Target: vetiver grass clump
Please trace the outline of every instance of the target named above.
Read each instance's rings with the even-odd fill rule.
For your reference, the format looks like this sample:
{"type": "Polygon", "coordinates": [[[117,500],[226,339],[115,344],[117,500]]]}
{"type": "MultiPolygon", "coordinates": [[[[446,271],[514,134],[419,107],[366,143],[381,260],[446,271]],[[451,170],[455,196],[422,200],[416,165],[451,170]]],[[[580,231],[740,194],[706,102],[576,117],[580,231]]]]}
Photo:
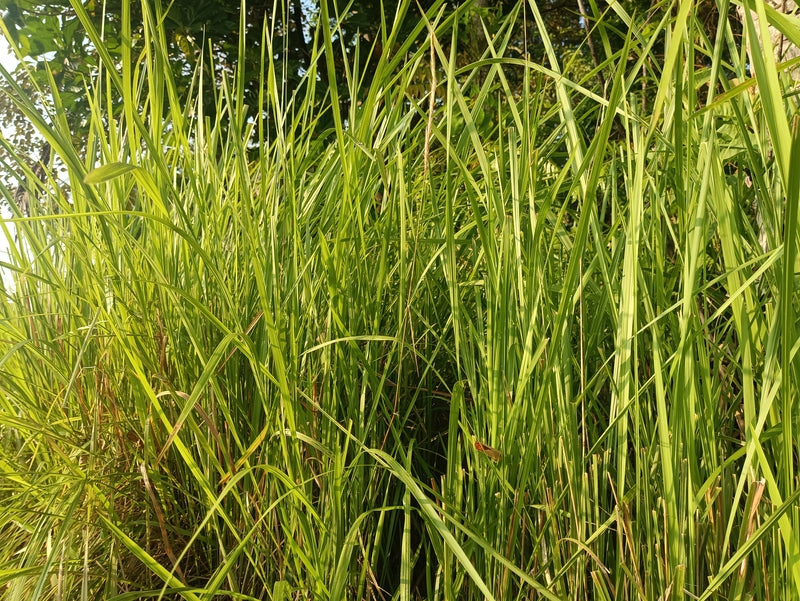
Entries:
{"type": "MultiPolygon", "coordinates": [[[[743,23],[750,59],[721,6],[713,40],[689,2],[636,16],[611,7],[628,28],[624,35],[602,14],[593,28],[602,57],[595,72],[562,63],[535,3],[518,5],[490,40],[480,61],[460,66],[456,42],[465,7],[450,15],[437,4],[406,39],[396,34],[407,4],[388,18],[377,63],[363,45],[338,74],[336,25],[315,38],[315,66],[291,96],[278,80],[267,29],[258,106],[245,106],[242,67],[217,81],[215,107],[204,104],[202,69],[190,97],[180,97],[170,75],[159,5],[143,4],[144,32],[114,61],[91,28],[101,65],[86,91],[92,110],[87,137],[75,144],[53,85],[32,99],[3,71],[5,89],[64,166],[67,178],[37,177],[19,156],[7,166],[2,192],[15,217],[2,223],[11,248],[0,329],[0,593],[2,599],[800,599],[796,294],[800,152],[795,85],[759,44],[752,16],[743,23]],[[538,26],[546,57],[544,64],[508,56],[522,12],[538,26]],[[17,184],[27,191],[27,214],[15,201],[17,184]],[[340,86],[322,91],[320,72],[340,86]]],[[[777,16],[760,2],[750,7],[797,43],[798,19],[777,16]]],[[[322,3],[319,22],[337,22],[322,3]]],[[[125,4],[122,30],[132,32],[125,4]]]]}

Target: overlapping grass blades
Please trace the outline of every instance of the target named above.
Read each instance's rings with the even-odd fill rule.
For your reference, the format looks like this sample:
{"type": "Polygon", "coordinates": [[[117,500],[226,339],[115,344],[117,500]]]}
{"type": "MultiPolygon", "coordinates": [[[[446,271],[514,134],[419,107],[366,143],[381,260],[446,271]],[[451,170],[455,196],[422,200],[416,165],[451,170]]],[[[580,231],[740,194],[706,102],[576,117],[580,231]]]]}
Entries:
{"type": "MultiPolygon", "coordinates": [[[[641,38],[645,19],[616,3],[593,23],[604,49],[605,90],[596,89],[596,71],[572,81],[535,3],[519,5],[487,43],[482,60],[463,66],[456,47],[466,5],[452,16],[436,4],[405,40],[396,36],[409,4],[388,16],[379,59],[360,47],[345,74],[335,72],[336,28],[318,30],[312,70],[292,94],[279,82],[266,31],[258,111],[244,105],[244,75],[238,70],[216,82],[215,107],[203,105],[204,74],[199,69],[192,96],[180,99],[171,79],[159,5],[144,4],[144,38],[124,50],[121,66],[102,56],[97,80],[86,83],[92,109],[89,137],[75,146],[54,89],[26,98],[4,71],[5,87],[67,168],[66,181],[36,179],[21,157],[8,173],[29,190],[30,216],[16,206],[13,186],[1,187],[16,216],[5,224],[14,286],[7,289],[0,326],[0,583],[3,599],[379,599],[755,599],[800,597],[796,461],[796,204],[800,198],[800,136],[788,133],[797,102],[786,74],[757,43],[752,20],[743,25],[753,51],[753,80],[722,1],[713,41],[690,3],[649,15],[648,38],[641,38]],[[537,25],[547,64],[507,57],[522,11],[537,25]],[[341,87],[321,91],[318,70],[341,87]],[[615,17],[630,25],[624,37],[613,27],[615,17]]],[[[752,8],[790,32],[795,18],[775,16],[756,1],[752,8]]],[[[335,23],[335,13],[322,4],[321,21],[335,23]]],[[[88,31],[102,54],[101,33],[88,31]]]]}

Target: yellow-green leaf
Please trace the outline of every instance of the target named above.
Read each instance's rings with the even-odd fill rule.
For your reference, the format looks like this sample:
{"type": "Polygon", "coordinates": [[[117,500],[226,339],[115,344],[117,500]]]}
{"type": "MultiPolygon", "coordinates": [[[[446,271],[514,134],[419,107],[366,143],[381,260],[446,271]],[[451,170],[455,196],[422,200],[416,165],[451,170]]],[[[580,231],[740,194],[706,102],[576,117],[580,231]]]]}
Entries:
{"type": "Polygon", "coordinates": [[[94,169],[88,173],[84,178],[85,184],[99,184],[117,178],[138,168],[128,163],[117,162],[113,162],[94,169]]]}

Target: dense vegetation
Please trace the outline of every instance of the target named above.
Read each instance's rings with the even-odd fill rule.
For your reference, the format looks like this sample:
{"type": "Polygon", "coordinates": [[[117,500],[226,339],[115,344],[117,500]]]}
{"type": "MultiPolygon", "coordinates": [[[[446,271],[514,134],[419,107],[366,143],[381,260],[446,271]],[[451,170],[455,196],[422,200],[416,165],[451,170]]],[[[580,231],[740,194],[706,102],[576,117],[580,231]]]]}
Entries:
{"type": "MultiPolygon", "coordinates": [[[[494,35],[511,13],[518,15],[504,57],[528,57],[541,63],[545,58],[545,45],[533,20],[525,18],[525,12],[512,10],[519,0],[473,0],[467,4],[456,0],[416,0],[410,3],[397,0],[328,0],[329,17],[337,22],[330,57],[339,75],[347,69],[360,45],[371,51],[361,55],[361,68],[357,78],[328,77],[327,69],[315,68],[328,60],[325,48],[314,42],[331,23],[321,20],[319,3],[314,0],[251,0],[242,6],[229,0],[171,0],[159,23],[165,55],[177,95],[203,97],[207,116],[216,121],[215,92],[222,71],[230,75],[240,67],[241,87],[249,118],[258,114],[262,55],[270,56],[283,93],[291,95],[304,83],[306,73],[312,68],[319,80],[315,95],[304,89],[303,100],[318,109],[326,104],[329,87],[337,86],[339,110],[345,115],[352,100],[360,101],[371,85],[373,72],[384,50],[388,20],[398,40],[409,41],[405,51],[418,50],[425,36],[411,35],[424,11],[451,11],[460,4],[456,61],[459,66],[478,60],[485,50],[485,35],[494,35]],[[197,69],[203,69],[203,82],[197,81],[197,69]],[[261,36],[266,23],[269,37],[261,36]]],[[[77,11],[72,0],[0,0],[0,16],[5,34],[28,67],[17,83],[30,94],[35,94],[37,86],[57,90],[74,139],[85,137],[91,119],[85,83],[96,75],[100,59],[86,27],[102,31],[102,45],[117,69],[128,46],[140,51],[145,36],[140,2],[127,3],[124,11],[121,0],[82,2],[83,10],[77,11]]],[[[590,19],[584,0],[547,0],[538,4],[558,56],[568,55],[574,71],[600,64],[593,38],[585,38],[590,19]]],[[[10,133],[18,154],[32,165],[44,154],[35,127],[23,117],[9,97],[0,93],[0,122],[15,125],[10,133]]],[[[647,11],[650,0],[620,0],[626,12],[647,11]]],[[[623,21],[612,12],[603,16],[605,28],[623,28],[623,21]]],[[[325,127],[333,127],[331,114],[319,111],[319,124],[325,127]]],[[[417,76],[418,96],[428,90],[417,76]]],[[[618,46],[622,38],[612,35],[605,40],[618,46]]],[[[122,106],[116,103],[110,110],[118,117],[122,106]]]]}
{"type": "MultiPolygon", "coordinates": [[[[0,329],[0,595],[7,600],[54,599],[800,599],[796,285],[800,154],[795,84],[758,41],[754,19],[746,13],[743,44],[721,0],[712,23],[690,1],[638,15],[616,4],[594,22],[598,68],[577,69],[551,39],[535,2],[517,5],[484,42],[478,60],[459,61],[459,32],[471,19],[435,5],[411,29],[399,26],[408,3],[386,18],[379,38],[347,52],[324,2],[307,72],[289,93],[264,32],[255,113],[246,104],[247,61],[225,73],[208,101],[200,67],[186,90],[175,85],[159,6],[142,3],[143,40],[111,57],[87,14],[83,20],[98,54],[98,74],[86,86],[87,134],[76,139],[54,81],[47,86],[2,72],[9,98],[51,147],[67,176],[59,181],[48,165],[34,173],[7,140],[0,140],[12,159],[0,190],[15,216],[1,224],[11,248],[0,329]],[[546,60],[527,60],[517,47],[520,17],[536,26],[546,60]],[[363,91],[341,111],[339,89],[363,91]]],[[[757,3],[760,28],[773,23],[797,44],[800,22],[757,3]]],[[[134,26],[125,0],[120,25],[124,37],[134,26]]]]}

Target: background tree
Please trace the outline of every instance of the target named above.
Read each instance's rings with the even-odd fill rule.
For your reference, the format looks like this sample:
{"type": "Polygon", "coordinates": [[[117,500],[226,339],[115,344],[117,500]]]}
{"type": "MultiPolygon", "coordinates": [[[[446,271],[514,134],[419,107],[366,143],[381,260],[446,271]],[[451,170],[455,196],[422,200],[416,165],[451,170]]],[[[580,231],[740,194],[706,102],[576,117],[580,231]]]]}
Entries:
{"type": "MultiPolygon", "coordinates": [[[[236,66],[240,33],[247,36],[245,61],[248,82],[244,92],[249,96],[257,94],[260,82],[257,68],[262,50],[262,27],[266,24],[272,35],[270,51],[284,70],[280,75],[290,94],[310,67],[312,41],[317,32],[320,18],[319,3],[299,0],[255,0],[245,3],[245,32],[240,32],[240,8],[239,4],[217,0],[177,0],[169,4],[163,26],[174,67],[173,74],[181,86],[187,87],[199,59],[213,57],[213,65],[205,60],[208,70],[232,71],[236,66]]],[[[67,104],[66,108],[78,127],[87,109],[82,95],[86,79],[97,69],[97,56],[69,0],[0,0],[0,12],[7,34],[33,69],[40,85],[47,86],[51,75],[67,104]]],[[[333,0],[329,7],[331,18],[337,21],[342,36],[337,40],[345,51],[333,53],[337,67],[344,68],[343,62],[354,53],[356,44],[373,46],[369,60],[374,61],[384,50],[377,36],[384,14],[393,16],[399,5],[398,1],[356,0],[349,2],[333,0]]],[[[537,3],[560,50],[566,54],[578,50],[587,56],[586,27],[591,25],[575,0],[550,0],[537,3]]],[[[460,28],[461,53],[464,61],[479,59],[484,49],[484,26],[491,36],[501,20],[517,4],[508,0],[477,0],[460,28]]],[[[107,50],[114,56],[120,56],[122,0],[99,3],[92,0],[85,6],[96,27],[102,29],[107,50]]],[[[526,53],[534,60],[543,59],[542,45],[532,19],[528,18],[527,28],[517,27],[518,40],[510,46],[521,55],[526,53]]],[[[141,6],[136,2],[131,4],[132,39],[124,42],[141,49],[141,6]]],[[[421,12],[434,5],[434,0],[422,0],[411,7],[401,23],[408,31],[418,23],[421,12]]],[[[642,0],[627,3],[627,10],[646,10],[648,4],[642,0]]],[[[452,11],[460,2],[444,4],[445,11],[452,11]]],[[[326,71],[320,68],[319,75],[325,79],[326,71]]]]}
{"type": "MultiPolygon", "coordinates": [[[[319,2],[255,0],[244,3],[245,16],[242,21],[239,4],[220,0],[175,0],[166,8],[162,26],[172,67],[172,75],[179,95],[187,95],[199,63],[204,70],[204,89],[200,91],[207,115],[214,121],[215,89],[224,73],[230,74],[238,68],[240,35],[246,35],[244,50],[244,104],[255,107],[264,84],[259,68],[262,52],[273,56],[275,66],[281,70],[274,75],[289,99],[316,59],[319,67],[326,62],[325,49],[318,45],[315,59],[312,52],[321,21],[319,2]],[[270,29],[270,47],[263,48],[262,27],[270,29]]],[[[0,0],[0,14],[6,34],[33,77],[17,77],[27,94],[37,98],[41,90],[57,88],[75,141],[86,135],[89,108],[84,89],[98,71],[98,56],[70,0],[0,0]]],[[[379,33],[382,21],[395,15],[400,2],[374,0],[330,1],[328,11],[337,31],[332,61],[340,75],[355,59],[375,65],[385,49],[379,33]]],[[[587,33],[600,14],[585,15],[586,7],[573,0],[549,0],[537,3],[570,75],[577,80],[594,78],[583,85],[602,87],[602,71],[589,75],[598,66],[598,55],[587,43],[587,33]]],[[[113,58],[121,59],[123,44],[131,47],[134,57],[144,49],[141,4],[124,0],[90,1],[84,6],[95,30],[102,31],[105,48],[113,58]],[[122,14],[129,6],[132,28],[130,40],[122,40],[122,14]]],[[[458,29],[459,59],[461,66],[481,59],[486,48],[485,35],[491,36],[517,3],[509,0],[476,0],[462,15],[458,29]]],[[[50,153],[32,133],[31,123],[19,115],[6,94],[0,94],[0,119],[13,126],[10,142],[18,152],[29,157],[30,168],[46,168],[50,153]]],[[[546,64],[543,42],[527,9],[520,11],[508,53],[510,58],[526,58],[546,64]]],[[[400,22],[401,35],[417,26],[423,12],[438,4],[446,18],[460,3],[429,0],[421,0],[411,5],[400,22]]],[[[341,114],[346,117],[354,92],[357,96],[370,85],[370,69],[368,64],[356,90],[350,85],[339,86],[338,93],[341,114]]],[[[316,93],[321,102],[336,82],[331,82],[326,68],[318,68],[316,93]]],[[[648,8],[647,0],[626,0],[626,11],[643,13],[648,8]]],[[[507,73],[510,82],[522,90],[522,69],[517,73],[507,73]]],[[[322,129],[332,124],[332,114],[323,114],[317,122],[322,129]]],[[[615,39],[606,38],[607,51],[617,48],[624,36],[615,39]]],[[[614,31],[614,14],[608,13],[605,18],[606,30],[614,31]]],[[[419,80],[419,98],[428,92],[428,82],[419,80]]],[[[431,70],[423,64],[418,73],[427,74],[431,70]]],[[[122,111],[121,101],[112,110],[122,111]]]]}

